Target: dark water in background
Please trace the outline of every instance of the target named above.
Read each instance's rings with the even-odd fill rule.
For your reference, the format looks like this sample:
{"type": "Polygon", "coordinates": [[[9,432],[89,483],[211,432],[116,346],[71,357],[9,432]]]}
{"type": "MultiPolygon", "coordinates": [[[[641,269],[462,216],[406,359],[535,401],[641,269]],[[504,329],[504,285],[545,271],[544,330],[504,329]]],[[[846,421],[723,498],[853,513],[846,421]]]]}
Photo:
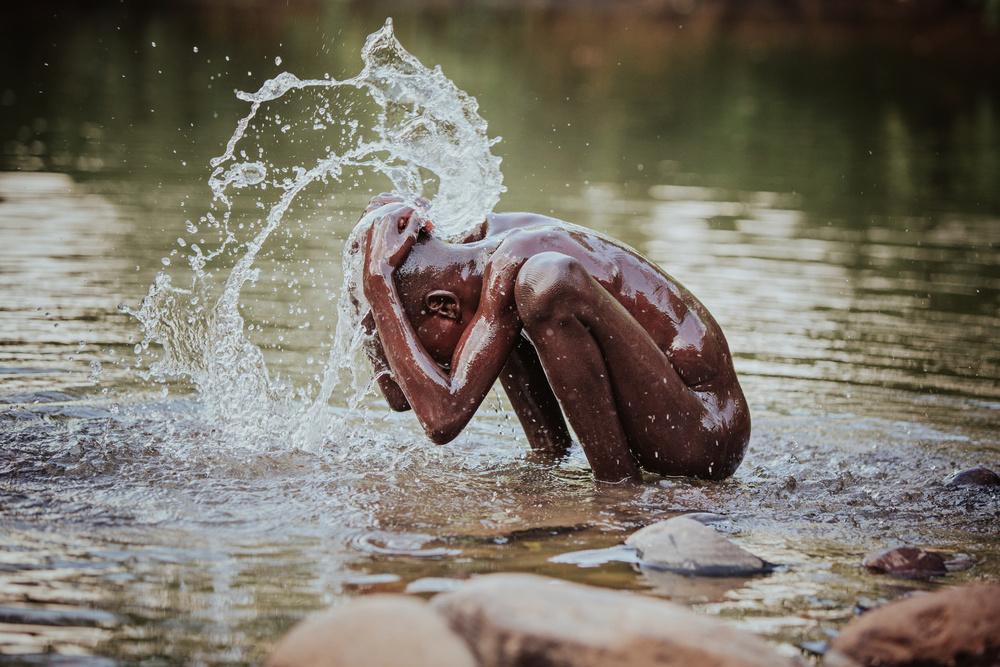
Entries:
{"type": "MultiPolygon", "coordinates": [[[[940,482],[952,469],[977,464],[1000,468],[1000,358],[995,344],[1000,312],[1000,67],[995,38],[979,39],[978,25],[858,26],[752,21],[727,23],[702,15],[656,19],[576,13],[426,12],[300,3],[281,7],[58,6],[42,10],[0,9],[0,168],[0,202],[0,401],[0,653],[73,652],[127,662],[158,656],[166,662],[253,662],[300,614],[369,588],[365,575],[388,575],[388,587],[495,570],[535,571],[690,601],[785,644],[816,638],[848,617],[857,599],[896,598],[907,586],[861,574],[855,564],[867,550],[901,542],[967,553],[975,566],[949,574],[948,582],[1000,578],[996,496],[944,490],[940,482]],[[476,97],[498,143],[507,190],[498,209],[541,211],[618,236],[662,264],[705,302],[726,331],[755,416],[753,449],[734,479],[718,486],[667,480],[630,495],[607,495],[592,488],[581,455],[550,471],[523,459],[524,441],[502,414],[488,408],[454,447],[427,446],[411,415],[389,417],[392,446],[338,446],[322,453],[222,451],[182,385],[164,397],[123,368],[140,333],[114,304],[137,302],[184,235],[185,220],[202,215],[209,203],[208,165],[247,108],[233,96],[286,69],[303,77],[357,73],[360,46],[391,13],[402,45],[476,97]],[[742,527],[741,543],[790,569],[766,579],[715,585],[659,580],[621,565],[584,569],[547,562],[558,553],[616,544],[626,530],[687,509],[726,512],[742,527]]],[[[324,275],[314,289],[254,294],[247,317],[271,324],[260,336],[275,368],[290,377],[307,376],[323,329],[298,330],[288,305],[332,309],[326,286],[337,282],[341,245],[364,196],[347,192],[331,206],[347,212],[331,228],[289,233],[289,267],[307,260],[324,275]]]]}

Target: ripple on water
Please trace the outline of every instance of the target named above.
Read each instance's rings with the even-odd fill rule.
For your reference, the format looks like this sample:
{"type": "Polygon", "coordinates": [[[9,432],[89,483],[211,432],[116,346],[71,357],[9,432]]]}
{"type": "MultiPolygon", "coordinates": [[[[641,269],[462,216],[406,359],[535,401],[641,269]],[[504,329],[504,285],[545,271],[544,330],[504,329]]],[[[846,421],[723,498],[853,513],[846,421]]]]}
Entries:
{"type": "MultiPolygon", "coordinates": [[[[84,418],[47,412],[55,403],[11,403],[1,415],[27,410],[36,418],[8,418],[9,443],[0,459],[5,497],[1,606],[65,605],[106,611],[115,617],[126,608],[164,642],[204,632],[196,619],[218,624],[234,642],[260,612],[261,598],[292,616],[356,589],[346,582],[360,575],[395,574],[401,587],[423,578],[464,576],[484,571],[537,571],[597,584],[639,589],[742,618],[758,613],[774,620],[763,631],[777,637],[811,637],[822,622],[812,617],[824,609],[831,619],[849,614],[858,598],[875,600],[898,595],[898,584],[862,573],[858,564],[865,553],[897,542],[968,555],[973,567],[946,575],[949,582],[993,574],[999,554],[994,524],[1000,505],[998,494],[943,486],[951,470],[977,463],[980,450],[968,446],[981,433],[876,416],[758,411],[749,456],[734,477],[720,484],[667,478],[630,490],[601,490],[592,485],[579,449],[557,466],[531,461],[520,435],[504,428],[502,415],[485,413],[453,446],[441,448],[427,442],[411,422],[399,421],[382,438],[369,431],[311,453],[286,449],[281,441],[255,451],[223,440],[193,402],[150,403],[117,413],[88,402],[102,417],[84,418]],[[664,517],[705,510],[730,517],[736,542],[783,569],[768,578],[706,584],[632,570],[629,563],[613,562],[585,569],[548,559],[561,554],[616,546],[630,531],[664,517]],[[775,614],[793,593],[797,600],[793,614],[775,614]],[[191,625],[170,626],[176,614],[191,614],[191,625]]],[[[106,640],[142,653],[126,629],[104,616],[106,625],[80,624],[87,633],[65,640],[85,648],[106,640]]]]}

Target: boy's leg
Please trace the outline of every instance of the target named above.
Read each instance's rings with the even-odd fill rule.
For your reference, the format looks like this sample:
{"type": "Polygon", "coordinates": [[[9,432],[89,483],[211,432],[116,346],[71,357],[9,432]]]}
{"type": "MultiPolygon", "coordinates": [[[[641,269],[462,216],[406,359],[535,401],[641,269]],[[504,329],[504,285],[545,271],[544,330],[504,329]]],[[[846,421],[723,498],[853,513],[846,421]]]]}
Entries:
{"type": "Polygon", "coordinates": [[[527,340],[521,337],[510,356],[500,376],[501,383],[534,451],[547,458],[556,458],[565,455],[570,449],[572,442],[560,407],[553,393],[535,349],[527,340]]]}
{"type": "Polygon", "coordinates": [[[516,291],[519,311],[527,333],[537,351],[551,387],[570,423],[579,438],[596,480],[609,483],[642,482],[642,476],[638,463],[632,453],[619,416],[606,363],[596,341],[577,318],[567,312],[554,312],[553,305],[516,291]]]}
{"type": "Polygon", "coordinates": [[[733,472],[732,455],[720,415],[710,410],[701,397],[684,384],[665,355],[638,322],[572,258],[556,253],[545,253],[529,258],[520,271],[515,293],[524,328],[537,350],[551,385],[584,448],[597,479],[612,482],[625,478],[640,479],[638,463],[657,473],[721,478],[733,472]]]}

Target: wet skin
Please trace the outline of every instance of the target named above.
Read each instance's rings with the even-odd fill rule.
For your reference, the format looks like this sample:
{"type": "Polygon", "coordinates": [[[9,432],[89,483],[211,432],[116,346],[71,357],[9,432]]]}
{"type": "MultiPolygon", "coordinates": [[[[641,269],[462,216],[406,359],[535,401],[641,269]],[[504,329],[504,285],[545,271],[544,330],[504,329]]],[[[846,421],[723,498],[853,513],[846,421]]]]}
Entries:
{"type": "Polygon", "coordinates": [[[461,242],[446,242],[435,233],[423,200],[383,194],[373,199],[366,212],[372,222],[364,237],[363,289],[372,309],[365,324],[376,331],[368,350],[384,397],[395,411],[412,408],[431,440],[444,444],[459,434],[499,378],[534,450],[547,457],[564,455],[572,442],[564,418],[572,425],[598,482],[641,482],[641,468],[656,474],[722,479],[734,473],[744,455],[750,435],[750,416],[722,330],[701,303],[678,283],[632,249],[606,236],[547,217],[527,213],[493,214],[461,242]]]}

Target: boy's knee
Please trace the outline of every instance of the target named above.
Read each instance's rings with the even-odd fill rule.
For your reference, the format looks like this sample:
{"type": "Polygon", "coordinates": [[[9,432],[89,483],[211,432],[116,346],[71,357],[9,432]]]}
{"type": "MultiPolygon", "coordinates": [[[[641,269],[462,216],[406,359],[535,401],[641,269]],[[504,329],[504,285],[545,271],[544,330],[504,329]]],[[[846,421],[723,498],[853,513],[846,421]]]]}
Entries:
{"type": "Polygon", "coordinates": [[[522,265],[515,283],[515,299],[522,322],[529,327],[533,323],[544,322],[572,311],[578,295],[590,277],[578,260],[560,253],[548,252],[532,256],[522,265]]]}

